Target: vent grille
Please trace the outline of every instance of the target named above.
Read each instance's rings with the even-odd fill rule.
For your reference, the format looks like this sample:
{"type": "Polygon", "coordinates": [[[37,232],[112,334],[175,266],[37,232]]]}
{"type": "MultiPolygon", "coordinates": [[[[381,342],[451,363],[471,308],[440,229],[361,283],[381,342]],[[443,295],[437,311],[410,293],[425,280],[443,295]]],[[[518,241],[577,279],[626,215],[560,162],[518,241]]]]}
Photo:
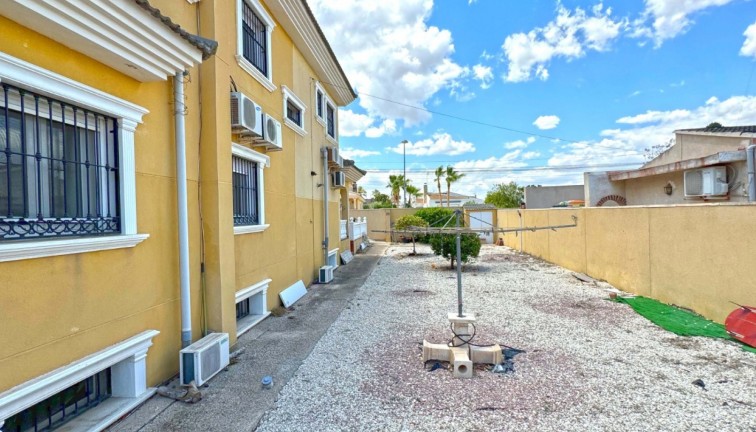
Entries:
{"type": "Polygon", "coordinates": [[[201,352],[201,362],[202,366],[201,371],[201,378],[203,382],[206,381],[216,373],[220,368],[221,359],[220,358],[220,346],[216,346],[201,352]]]}
{"type": "Polygon", "coordinates": [[[266,120],[266,139],[271,142],[277,142],[277,129],[275,121],[271,118],[269,116],[266,120]]]}
{"type": "Polygon", "coordinates": [[[231,121],[232,125],[236,125],[240,124],[239,113],[239,101],[237,97],[232,97],[231,100],[231,121]]]}
{"type": "Polygon", "coordinates": [[[703,170],[693,170],[685,173],[685,191],[687,195],[703,195],[703,170]]]}
{"type": "MultiPolygon", "coordinates": [[[[243,108],[244,122],[250,129],[257,129],[257,119],[255,107],[254,103],[249,99],[245,98],[243,102],[244,104],[243,108]]],[[[232,102],[232,108],[234,103],[232,102]]],[[[231,112],[236,112],[235,110],[231,112]]]]}

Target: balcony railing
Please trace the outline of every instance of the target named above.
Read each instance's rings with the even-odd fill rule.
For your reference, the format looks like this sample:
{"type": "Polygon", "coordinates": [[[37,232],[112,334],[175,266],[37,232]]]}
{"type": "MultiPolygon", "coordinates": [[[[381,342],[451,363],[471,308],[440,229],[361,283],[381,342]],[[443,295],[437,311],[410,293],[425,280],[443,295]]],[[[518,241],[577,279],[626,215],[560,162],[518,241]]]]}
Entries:
{"type": "Polygon", "coordinates": [[[348,236],[350,240],[354,240],[361,239],[367,236],[367,221],[365,217],[361,218],[355,218],[355,221],[348,221],[348,236]]]}
{"type": "Polygon", "coordinates": [[[347,239],[348,235],[348,221],[346,220],[340,220],[340,239],[342,240],[347,239]]]}

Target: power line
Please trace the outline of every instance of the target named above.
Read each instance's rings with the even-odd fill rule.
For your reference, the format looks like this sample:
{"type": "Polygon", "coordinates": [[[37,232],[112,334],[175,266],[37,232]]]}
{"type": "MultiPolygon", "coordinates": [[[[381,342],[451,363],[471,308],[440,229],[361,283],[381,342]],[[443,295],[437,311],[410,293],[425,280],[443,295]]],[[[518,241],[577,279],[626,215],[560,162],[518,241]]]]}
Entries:
{"type": "MultiPolygon", "coordinates": [[[[486,168],[463,168],[455,167],[457,171],[462,173],[495,172],[505,173],[510,172],[543,171],[560,171],[580,169],[616,167],[620,167],[641,164],[638,162],[625,162],[623,163],[612,163],[604,164],[582,165],[536,166],[516,167],[508,168],[504,167],[486,168]]],[[[407,172],[420,174],[427,173],[433,173],[436,169],[408,169],[407,172]]],[[[365,169],[369,173],[388,173],[396,171],[395,169],[365,169]]]]}
{"type": "MultiPolygon", "coordinates": [[[[320,82],[336,87],[350,90],[357,94],[358,98],[364,96],[410,108],[449,118],[493,128],[526,135],[575,144],[587,143],[585,141],[575,140],[542,134],[516,129],[472,119],[427,109],[427,108],[409,104],[383,97],[369,94],[352,89],[325,81],[320,82]]],[[[606,148],[610,148],[623,150],[627,150],[627,148],[616,146],[612,146],[600,143],[595,143],[596,146],[600,145],[606,148]]]]}

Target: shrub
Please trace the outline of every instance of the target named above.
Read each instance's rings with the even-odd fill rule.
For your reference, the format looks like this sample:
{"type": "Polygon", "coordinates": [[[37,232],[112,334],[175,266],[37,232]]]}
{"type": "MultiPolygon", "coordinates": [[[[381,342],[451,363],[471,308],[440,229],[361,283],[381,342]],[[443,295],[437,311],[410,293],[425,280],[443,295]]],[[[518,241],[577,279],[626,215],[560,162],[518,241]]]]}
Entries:
{"type": "MultiPolygon", "coordinates": [[[[454,220],[449,221],[449,220],[455,212],[451,209],[439,207],[422,208],[416,212],[415,216],[419,217],[427,222],[428,226],[441,227],[448,221],[447,227],[451,227],[455,226],[454,220]]],[[[416,241],[423,243],[429,243],[429,235],[420,235],[416,237],[416,241]]]]}
{"type": "MultiPolygon", "coordinates": [[[[452,234],[434,234],[429,236],[431,248],[435,254],[450,260],[450,268],[454,268],[456,257],[456,236],[452,234]]],[[[471,257],[478,257],[481,246],[480,238],[475,234],[461,234],[461,258],[463,263],[467,263],[471,257]]]]}
{"type": "MultiPolygon", "coordinates": [[[[424,227],[428,226],[428,222],[421,218],[415,215],[407,215],[398,219],[395,224],[395,229],[400,230],[405,230],[409,229],[413,227],[424,227]]],[[[415,243],[415,235],[416,234],[412,233],[413,251],[413,255],[416,254],[415,243]]]]}

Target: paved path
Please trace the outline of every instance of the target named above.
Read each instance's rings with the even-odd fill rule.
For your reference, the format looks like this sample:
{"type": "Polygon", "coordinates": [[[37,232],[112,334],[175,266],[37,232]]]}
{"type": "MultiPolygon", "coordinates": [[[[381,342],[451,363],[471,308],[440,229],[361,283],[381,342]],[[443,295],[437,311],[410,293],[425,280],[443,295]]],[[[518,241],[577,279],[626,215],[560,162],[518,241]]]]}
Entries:
{"type": "Polygon", "coordinates": [[[294,374],[324,334],[348,304],[376,266],[386,250],[387,244],[376,242],[365,254],[357,255],[351,263],[336,270],[333,283],[326,285],[313,285],[305,297],[294,305],[295,310],[282,317],[271,316],[240,337],[236,349],[245,349],[238,363],[231,365],[227,372],[222,372],[209,382],[209,387],[202,389],[203,398],[201,402],[191,405],[156,396],[123,420],[111,427],[109,431],[207,431],[211,430],[250,431],[255,429],[264,413],[273,407],[280,391],[294,374]],[[261,389],[260,380],[266,374],[274,377],[274,387],[269,390],[261,389]]]}

